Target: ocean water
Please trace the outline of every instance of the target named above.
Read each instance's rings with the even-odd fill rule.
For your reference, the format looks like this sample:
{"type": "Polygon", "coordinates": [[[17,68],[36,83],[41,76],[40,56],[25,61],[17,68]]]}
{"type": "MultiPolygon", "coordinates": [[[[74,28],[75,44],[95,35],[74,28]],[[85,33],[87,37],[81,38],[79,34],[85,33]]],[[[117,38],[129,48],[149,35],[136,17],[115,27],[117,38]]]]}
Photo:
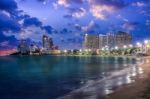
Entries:
{"type": "Polygon", "coordinates": [[[112,92],[117,87],[121,85],[134,82],[130,77],[135,76],[142,73],[142,69],[136,64],[142,63],[142,60],[138,60],[134,58],[116,57],[100,57],[96,56],[90,57],[68,56],[7,56],[5,57],[0,57],[0,99],[58,99],[96,99],[102,95],[108,94],[112,92]]]}

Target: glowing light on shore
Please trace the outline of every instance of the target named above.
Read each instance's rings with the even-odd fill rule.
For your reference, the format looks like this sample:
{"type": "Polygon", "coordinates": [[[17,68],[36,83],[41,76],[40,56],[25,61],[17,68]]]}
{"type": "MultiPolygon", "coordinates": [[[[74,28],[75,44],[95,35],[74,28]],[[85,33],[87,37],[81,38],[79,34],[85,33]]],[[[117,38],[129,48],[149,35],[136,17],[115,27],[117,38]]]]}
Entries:
{"type": "Polygon", "coordinates": [[[86,52],[88,52],[88,49],[85,49],[86,52]]]}
{"type": "Polygon", "coordinates": [[[67,53],[67,50],[64,50],[64,53],[67,53]]]}
{"type": "Polygon", "coordinates": [[[100,49],[103,51],[104,49],[105,48],[100,49]]]}
{"type": "Polygon", "coordinates": [[[131,44],[128,46],[131,48],[133,48],[133,45],[131,44]]]}
{"type": "Polygon", "coordinates": [[[118,50],[118,46],[116,46],[115,49],[118,50]]]}
{"type": "Polygon", "coordinates": [[[146,40],[144,42],[145,44],[149,44],[147,43],[150,41],[146,40]]]}
{"type": "Polygon", "coordinates": [[[81,52],[82,52],[82,49],[78,50],[81,52]]]}
{"type": "Polygon", "coordinates": [[[88,49],[88,51],[91,51],[91,49],[88,49]]]}
{"type": "Polygon", "coordinates": [[[138,41],[136,45],[139,47],[141,47],[143,45],[139,42],[138,41]]]}
{"type": "Polygon", "coordinates": [[[125,45],[122,47],[126,49],[128,47],[125,45]]]}

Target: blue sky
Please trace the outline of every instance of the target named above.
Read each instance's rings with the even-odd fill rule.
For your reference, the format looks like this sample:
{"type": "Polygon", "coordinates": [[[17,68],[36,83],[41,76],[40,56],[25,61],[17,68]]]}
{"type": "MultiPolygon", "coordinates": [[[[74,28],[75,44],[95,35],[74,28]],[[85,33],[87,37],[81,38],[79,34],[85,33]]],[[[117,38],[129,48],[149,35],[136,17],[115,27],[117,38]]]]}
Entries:
{"type": "Polygon", "coordinates": [[[29,42],[34,43],[41,45],[41,38],[44,33],[48,35],[53,38],[54,43],[62,49],[82,48],[83,37],[85,33],[94,34],[100,34],[98,33],[105,34],[111,32],[123,31],[131,33],[134,37],[134,41],[142,40],[145,39],[150,38],[150,0],[0,0],[0,50],[7,49],[16,48],[20,39],[27,39],[29,42]]]}

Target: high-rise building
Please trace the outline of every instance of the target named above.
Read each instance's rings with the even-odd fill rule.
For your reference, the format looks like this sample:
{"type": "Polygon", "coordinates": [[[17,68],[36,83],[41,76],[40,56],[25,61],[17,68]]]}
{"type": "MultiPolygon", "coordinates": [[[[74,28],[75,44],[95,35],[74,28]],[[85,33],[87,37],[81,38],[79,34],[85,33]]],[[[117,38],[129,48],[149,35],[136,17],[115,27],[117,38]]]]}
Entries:
{"type": "Polygon", "coordinates": [[[42,42],[43,40],[43,48],[47,50],[52,50],[54,45],[53,42],[52,38],[50,38],[46,35],[43,35],[42,42]]]}
{"type": "Polygon", "coordinates": [[[91,35],[85,34],[85,38],[83,39],[85,39],[84,46],[85,49],[91,49],[96,50],[94,49],[99,49],[99,36],[95,35],[91,35]]]}
{"type": "Polygon", "coordinates": [[[49,48],[49,37],[47,35],[43,35],[42,42],[43,40],[43,48],[48,50],[49,48]]]}
{"type": "Polygon", "coordinates": [[[120,48],[122,48],[126,45],[127,46],[131,44],[132,44],[132,38],[131,34],[124,32],[119,31],[119,33],[118,31],[115,35],[115,45],[119,47],[120,48]]]}
{"type": "Polygon", "coordinates": [[[99,36],[95,35],[85,34],[84,43],[84,48],[87,49],[102,49],[104,48],[109,49],[113,48],[117,46],[118,48],[122,48],[126,45],[127,46],[132,44],[132,37],[129,33],[123,32],[118,32],[115,34],[111,33],[107,33],[106,35],[99,34],[99,36]]]}
{"type": "Polygon", "coordinates": [[[49,45],[50,49],[53,49],[54,45],[53,43],[53,39],[51,38],[49,38],[49,45]]]}
{"type": "Polygon", "coordinates": [[[110,49],[111,48],[115,47],[115,35],[112,33],[108,33],[107,36],[107,45],[110,49]]]}
{"type": "Polygon", "coordinates": [[[108,36],[106,35],[99,34],[99,49],[101,49],[105,47],[106,46],[108,46],[108,36]]]}
{"type": "Polygon", "coordinates": [[[20,44],[18,46],[18,52],[20,52],[22,54],[29,54],[30,50],[29,46],[26,40],[21,40],[20,44]]]}

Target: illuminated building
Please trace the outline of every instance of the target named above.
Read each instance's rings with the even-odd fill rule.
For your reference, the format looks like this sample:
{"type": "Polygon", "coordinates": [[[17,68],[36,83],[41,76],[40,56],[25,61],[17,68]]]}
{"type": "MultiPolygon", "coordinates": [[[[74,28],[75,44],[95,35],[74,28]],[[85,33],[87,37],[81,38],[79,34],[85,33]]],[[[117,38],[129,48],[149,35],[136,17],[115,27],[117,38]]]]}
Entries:
{"type": "Polygon", "coordinates": [[[117,48],[127,48],[124,46],[131,45],[132,43],[132,37],[129,33],[123,32],[119,32],[121,31],[117,32],[116,34],[111,33],[107,33],[107,35],[98,34],[100,35],[98,36],[99,35],[95,35],[85,34],[84,41],[84,49],[93,49],[91,50],[96,49],[108,49],[108,50],[113,48],[117,46],[117,48]]]}
{"type": "Polygon", "coordinates": [[[52,50],[54,45],[53,42],[52,38],[50,38],[46,35],[43,35],[42,42],[43,40],[43,48],[46,50],[52,50]]]}
{"type": "Polygon", "coordinates": [[[107,46],[110,48],[114,48],[116,46],[115,43],[115,35],[113,33],[109,33],[107,34],[107,38],[108,42],[107,40],[107,46]]]}
{"type": "Polygon", "coordinates": [[[47,35],[43,35],[42,42],[43,40],[43,48],[47,50],[49,49],[49,37],[47,35]]]}
{"type": "Polygon", "coordinates": [[[29,54],[30,50],[29,46],[26,40],[21,40],[20,44],[18,46],[18,52],[22,54],[29,54]]]}
{"type": "Polygon", "coordinates": [[[30,52],[37,52],[35,51],[39,50],[38,46],[34,45],[36,44],[31,44],[30,48],[30,52]]]}
{"type": "Polygon", "coordinates": [[[99,49],[99,36],[95,35],[90,35],[86,34],[84,40],[85,38],[84,47],[86,49],[91,49],[96,50],[94,49],[99,49]]]}
{"type": "Polygon", "coordinates": [[[131,34],[124,32],[119,31],[119,33],[118,31],[115,35],[115,45],[119,47],[119,48],[123,48],[125,46],[123,45],[128,45],[132,44],[132,38],[131,34]]]}
{"type": "Polygon", "coordinates": [[[107,35],[104,35],[100,34],[99,37],[99,49],[101,49],[108,45],[108,39],[107,35]]]}

